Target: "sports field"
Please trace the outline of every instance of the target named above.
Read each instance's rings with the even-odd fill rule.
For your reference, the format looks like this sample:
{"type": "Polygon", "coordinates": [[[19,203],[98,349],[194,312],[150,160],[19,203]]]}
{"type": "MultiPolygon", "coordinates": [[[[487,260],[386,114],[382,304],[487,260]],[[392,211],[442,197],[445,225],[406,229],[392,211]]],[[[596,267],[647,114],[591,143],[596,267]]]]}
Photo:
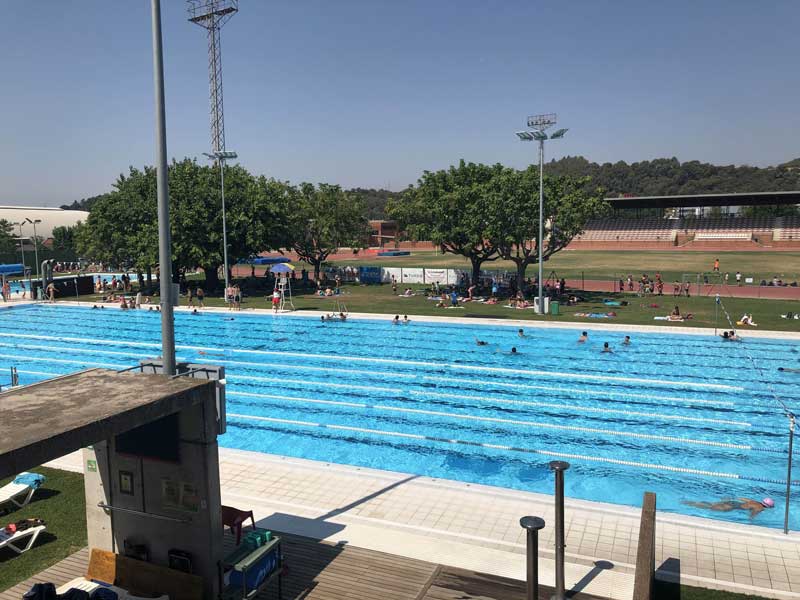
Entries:
{"type": "MultiPolygon", "coordinates": [[[[731,282],[736,271],[740,271],[744,277],[753,277],[757,282],[762,279],[771,280],[775,275],[787,282],[800,281],[800,252],[732,252],[724,253],[641,251],[606,251],[566,250],[557,254],[543,266],[547,275],[554,270],[559,277],[570,278],[580,278],[582,273],[586,279],[615,279],[621,276],[661,273],[665,281],[681,279],[684,274],[711,272],[716,258],[720,258],[720,273],[730,272],[731,282]]],[[[431,251],[412,251],[412,255],[397,257],[357,256],[352,259],[338,259],[333,263],[341,266],[350,265],[372,265],[402,267],[430,267],[469,268],[469,262],[463,257],[431,251]]],[[[515,270],[515,265],[508,261],[498,260],[484,264],[484,269],[515,270]]],[[[532,265],[527,272],[532,275],[539,267],[532,265]]]]}

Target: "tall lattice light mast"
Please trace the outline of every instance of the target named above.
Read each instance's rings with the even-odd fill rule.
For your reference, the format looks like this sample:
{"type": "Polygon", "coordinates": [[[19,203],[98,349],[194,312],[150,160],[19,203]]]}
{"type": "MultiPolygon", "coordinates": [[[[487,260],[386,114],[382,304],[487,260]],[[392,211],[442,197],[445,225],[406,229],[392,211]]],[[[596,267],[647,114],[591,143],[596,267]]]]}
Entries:
{"type": "Polygon", "coordinates": [[[212,151],[217,152],[225,151],[225,139],[222,82],[221,40],[221,28],[238,10],[238,0],[187,0],[188,5],[189,21],[206,29],[208,38],[209,79],[210,95],[210,118],[212,151]]]}

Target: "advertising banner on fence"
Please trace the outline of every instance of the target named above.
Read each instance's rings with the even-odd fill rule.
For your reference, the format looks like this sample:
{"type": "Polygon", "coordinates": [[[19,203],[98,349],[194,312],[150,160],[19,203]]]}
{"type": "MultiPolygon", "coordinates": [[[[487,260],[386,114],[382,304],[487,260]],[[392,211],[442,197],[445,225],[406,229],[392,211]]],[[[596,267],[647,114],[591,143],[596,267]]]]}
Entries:
{"type": "Polygon", "coordinates": [[[406,283],[419,284],[424,283],[424,269],[420,268],[402,268],[402,283],[406,283]]]}
{"type": "Polygon", "coordinates": [[[435,282],[440,284],[445,285],[449,283],[448,273],[448,269],[435,269],[426,268],[424,271],[424,283],[431,284],[435,282]]]}
{"type": "Polygon", "coordinates": [[[393,275],[397,283],[400,283],[402,280],[402,268],[392,267],[383,267],[382,270],[382,281],[386,283],[390,283],[393,275]]]}
{"type": "Polygon", "coordinates": [[[381,284],[381,267],[369,267],[361,266],[359,269],[359,281],[363,284],[381,284]]]}

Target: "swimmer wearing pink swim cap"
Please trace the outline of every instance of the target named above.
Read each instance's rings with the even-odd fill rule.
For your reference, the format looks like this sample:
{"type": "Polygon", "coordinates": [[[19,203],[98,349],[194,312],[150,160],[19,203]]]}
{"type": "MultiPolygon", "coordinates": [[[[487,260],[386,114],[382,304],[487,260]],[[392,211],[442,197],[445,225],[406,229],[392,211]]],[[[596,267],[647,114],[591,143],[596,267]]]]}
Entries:
{"type": "Polygon", "coordinates": [[[772,498],[767,497],[760,501],[748,498],[728,499],[717,502],[696,502],[684,501],[683,503],[689,506],[709,510],[721,512],[729,512],[735,510],[745,510],[750,512],[749,516],[751,520],[766,508],[774,508],[775,504],[772,498]]]}

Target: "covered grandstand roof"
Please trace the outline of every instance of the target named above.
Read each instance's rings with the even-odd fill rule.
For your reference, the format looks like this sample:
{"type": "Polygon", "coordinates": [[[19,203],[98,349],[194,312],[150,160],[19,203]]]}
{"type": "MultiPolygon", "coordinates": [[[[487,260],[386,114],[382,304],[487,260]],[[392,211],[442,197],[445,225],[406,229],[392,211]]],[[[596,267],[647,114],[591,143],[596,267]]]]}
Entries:
{"type": "MultiPolygon", "coordinates": [[[[88,211],[66,210],[54,207],[6,206],[0,206],[0,219],[13,223],[23,222],[22,233],[22,238],[31,238],[34,234],[33,225],[26,222],[26,219],[42,221],[36,224],[36,233],[40,238],[47,239],[51,237],[53,228],[60,226],[73,226],[80,222],[86,222],[89,215],[88,211]]],[[[15,236],[19,236],[19,230],[16,226],[13,232],[15,236]]]]}
{"type": "Polygon", "coordinates": [[[627,197],[617,198],[605,198],[614,209],[658,208],[687,207],[734,206],[800,204],[800,191],[778,191],[776,192],[723,193],[688,195],[627,197]]]}

